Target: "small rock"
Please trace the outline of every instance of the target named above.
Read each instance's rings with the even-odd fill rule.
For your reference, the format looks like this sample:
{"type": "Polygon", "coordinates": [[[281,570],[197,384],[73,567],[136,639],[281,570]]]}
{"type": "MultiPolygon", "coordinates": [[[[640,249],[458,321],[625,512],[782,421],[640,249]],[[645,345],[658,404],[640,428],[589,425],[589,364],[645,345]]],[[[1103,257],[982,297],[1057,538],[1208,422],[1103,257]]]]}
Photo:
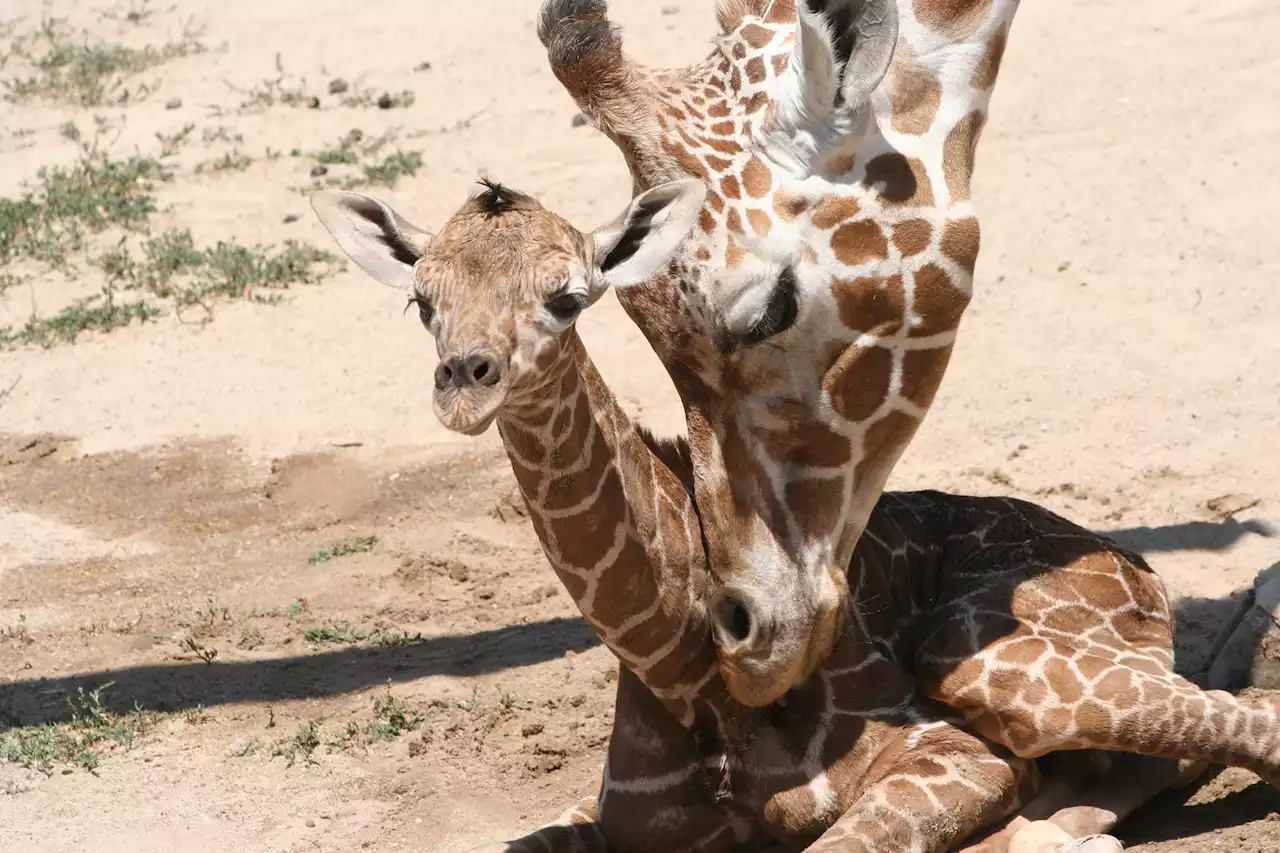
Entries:
{"type": "Polygon", "coordinates": [[[665,16],[674,15],[680,13],[680,7],[675,5],[668,5],[661,8],[661,14],[665,16]]]}
{"type": "Polygon", "coordinates": [[[495,591],[487,588],[478,590],[475,593],[475,597],[480,600],[485,601],[492,600],[495,596],[495,591]]]}
{"type": "Polygon", "coordinates": [[[316,825],[314,819],[308,819],[305,823],[306,827],[312,828],[316,825]]]}
{"type": "Polygon", "coordinates": [[[585,703],[587,698],[585,694],[579,694],[569,699],[569,704],[574,708],[580,707],[585,703]]]}
{"type": "Polygon", "coordinates": [[[321,103],[319,98],[316,96],[311,96],[307,101],[308,108],[313,109],[318,109],[321,103]]]}
{"type": "Polygon", "coordinates": [[[335,95],[341,94],[349,90],[349,84],[343,78],[335,78],[329,82],[328,87],[329,93],[335,95]]]}
{"type": "Polygon", "coordinates": [[[73,772],[73,770],[69,768],[66,768],[62,770],[62,775],[71,775],[73,772]]]}
{"type": "Polygon", "coordinates": [[[352,128],[348,133],[348,138],[352,141],[359,141],[363,139],[363,133],[361,129],[357,128],[352,128]]]}
{"type": "Polygon", "coordinates": [[[328,169],[325,165],[321,164],[313,167],[310,172],[310,177],[315,178],[322,177],[328,173],[328,169]]]}
{"type": "Polygon", "coordinates": [[[1070,269],[1071,263],[1070,261],[1063,261],[1058,265],[1057,270],[1059,272],[1064,272],[1070,269]]]}
{"type": "Polygon", "coordinates": [[[588,121],[584,114],[578,113],[571,120],[571,126],[575,128],[586,126],[588,121]]]}
{"type": "Polygon", "coordinates": [[[421,72],[428,71],[432,70],[432,66],[431,62],[427,61],[423,61],[414,66],[414,72],[421,72]]]}
{"type": "Polygon", "coordinates": [[[1258,499],[1250,498],[1233,493],[1229,493],[1211,499],[1206,502],[1206,507],[1220,518],[1225,519],[1251,508],[1261,503],[1258,499]]]}
{"type": "Polygon", "coordinates": [[[166,110],[175,110],[181,108],[183,104],[182,99],[177,97],[175,97],[168,100],[165,105],[166,110]]]}
{"type": "Polygon", "coordinates": [[[526,738],[532,737],[542,733],[545,727],[542,723],[530,723],[522,728],[522,736],[526,738]]]}
{"type": "Polygon", "coordinates": [[[297,222],[299,218],[299,216],[295,214],[288,214],[283,218],[283,222],[286,224],[297,222]]]}
{"type": "Polygon", "coordinates": [[[465,563],[455,560],[450,560],[446,567],[446,572],[450,579],[456,582],[463,583],[470,579],[469,570],[465,563]]]}
{"type": "Polygon", "coordinates": [[[384,93],[377,99],[377,106],[381,109],[390,109],[394,106],[394,102],[390,94],[384,93]]]}

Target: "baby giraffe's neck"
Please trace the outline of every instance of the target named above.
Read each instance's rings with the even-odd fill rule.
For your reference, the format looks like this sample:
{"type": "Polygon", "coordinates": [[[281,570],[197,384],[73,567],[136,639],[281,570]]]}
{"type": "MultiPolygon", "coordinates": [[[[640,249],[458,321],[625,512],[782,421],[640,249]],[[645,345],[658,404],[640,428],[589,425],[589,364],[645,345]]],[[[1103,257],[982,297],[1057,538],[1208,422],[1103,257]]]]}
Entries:
{"type": "Polygon", "coordinates": [[[606,645],[661,699],[687,723],[693,718],[690,701],[719,671],[704,607],[705,560],[700,531],[689,491],[623,411],[590,360],[576,332],[570,331],[556,364],[548,369],[537,398],[505,407],[497,424],[544,552],[577,606],[606,645]]]}

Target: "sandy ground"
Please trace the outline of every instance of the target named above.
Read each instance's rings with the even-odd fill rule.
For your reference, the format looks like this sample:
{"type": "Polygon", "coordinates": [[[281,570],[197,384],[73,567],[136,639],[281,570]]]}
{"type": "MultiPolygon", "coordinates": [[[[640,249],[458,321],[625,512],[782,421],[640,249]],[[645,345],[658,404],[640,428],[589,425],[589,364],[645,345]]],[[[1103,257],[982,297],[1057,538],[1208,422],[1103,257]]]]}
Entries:
{"type": "MultiPolygon", "coordinates": [[[[511,504],[512,481],[494,434],[474,441],[444,432],[430,412],[431,342],[397,296],[352,270],[319,286],[290,290],[283,306],[225,305],[207,326],[166,319],[54,349],[0,353],[0,488],[0,727],[40,719],[62,691],[112,682],[111,707],[167,711],[131,749],[109,751],[96,771],[43,774],[0,763],[0,851],[191,851],[455,850],[529,829],[595,788],[611,718],[612,664],[547,570],[531,528],[511,504]],[[386,687],[424,713],[422,725],[389,742],[336,744],[346,725],[365,726],[386,687]],[[416,639],[404,644],[308,642],[305,629],[346,626],[416,639]],[[371,551],[312,564],[310,554],[347,536],[378,536],[371,551]],[[310,720],[320,734],[309,760],[279,755],[310,720]],[[207,664],[180,647],[187,638],[218,656],[207,664]]],[[[1181,598],[1183,669],[1194,673],[1234,594],[1280,557],[1279,242],[1268,210],[1280,187],[1273,161],[1280,144],[1280,8],[1263,0],[1120,3],[1027,3],[1019,14],[981,150],[977,190],[985,221],[976,297],[938,402],[890,485],[1017,495],[1039,501],[1144,553],[1181,598]]],[[[585,228],[610,219],[626,202],[630,183],[610,142],[570,123],[575,110],[547,69],[533,30],[536,0],[476,0],[463,4],[278,0],[228,5],[181,1],[135,27],[105,18],[92,2],[8,2],[2,15],[32,24],[48,9],[104,38],[160,43],[194,17],[211,51],[157,68],[160,91],[136,105],[97,111],[125,122],[117,148],[146,148],[188,123],[242,133],[246,153],[316,146],[356,127],[375,135],[398,125],[427,167],[382,195],[428,227],[457,207],[480,172],[532,192],[585,228]],[[275,57],[320,95],[333,76],[418,95],[409,109],[277,108],[239,116],[240,89],[275,75],[275,57]]],[[[198,229],[203,239],[328,242],[295,186],[306,182],[306,167],[287,157],[230,174],[194,173],[199,148],[179,155],[183,174],[162,189],[160,222],[198,229]]],[[[1195,791],[1167,796],[1134,817],[1121,833],[1136,851],[1280,850],[1280,794],[1233,770],[1195,791]]],[[[611,300],[583,319],[588,346],[626,406],[663,431],[682,427],[672,388],[641,337],[611,300]]],[[[700,58],[713,28],[711,0],[613,0],[633,54],[659,65],[700,58]]],[[[14,195],[39,167],[75,156],[56,129],[87,112],[58,106],[0,103],[0,195],[14,195]]],[[[0,295],[0,326],[68,295],[36,284],[0,295]]]]}

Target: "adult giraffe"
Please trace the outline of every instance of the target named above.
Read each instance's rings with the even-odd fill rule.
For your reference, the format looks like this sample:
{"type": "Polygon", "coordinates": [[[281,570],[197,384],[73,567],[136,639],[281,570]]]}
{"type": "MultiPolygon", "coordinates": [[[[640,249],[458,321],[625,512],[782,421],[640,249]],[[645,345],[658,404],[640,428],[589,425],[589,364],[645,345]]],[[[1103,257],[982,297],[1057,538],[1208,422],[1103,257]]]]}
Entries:
{"type": "Polygon", "coordinates": [[[1017,0],[830,0],[719,0],[720,34],[708,59],[678,70],[648,70],[627,58],[603,0],[546,0],[538,29],[554,72],[589,119],[622,149],[637,191],[677,178],[701,178],[708,194],[686,252],[644,285],[619,290],[619,298],[667,368],[684,405],[694,466],[695,496],[712,571],[719,584],[712,610],[721,668],[734,696],[747,705],[765,706],[808,678],[825,660],[849,617],[846,568],[889,474],[928,409],[947,364],[960,318],[969,300],[980,235],[969,192],[975,150],[1017,0]]]}
{"type": "Polygon", "coordinates": [[[417,228],[382,202],[355,193],[320,193],[312,204],[343,250],[374,278],[404,289],[436,341],[435,412],[448,428],[475,436],[496,422],[545,553],[571,597],[621,664],[615,723],[600,794],[571,811],[564,822],[497,849],[513,853],[605,853],[609,851],[727,853],[774,841],[821,852],[940,853],[1021,808],[1018,820],[984,844],[984,853],[1097,853],[1119,849],[1116,840],[1099,835],[1152,794],[1210,760],[1239,764],[1280,782],[1280,714],[1273,706],[1200,690],[1172,672],[1172,615],[1160,581],[1136,556],[1037,507],[1018,501],[924,493],[883,495],[847,569],[858,614],[813,677],[767,708],[746,707],[731,696],[720,673],[706,603],[709,574],[689,484],[688,448],[658,445],[632,423],[595,370],[575,330],[576,318],[612,284],[650,277],[693,226],[705,192],[700,181],[686,180],[642,192],[615,222],[586,235],[527,196],[493,183],[463,205],[435,236],[417,228]],[[1060,750],[1069,752],[1044,782],[1035,757],[1060,750]],[[1095,749],[1137,752],[1111,761],[1095,749]]]}

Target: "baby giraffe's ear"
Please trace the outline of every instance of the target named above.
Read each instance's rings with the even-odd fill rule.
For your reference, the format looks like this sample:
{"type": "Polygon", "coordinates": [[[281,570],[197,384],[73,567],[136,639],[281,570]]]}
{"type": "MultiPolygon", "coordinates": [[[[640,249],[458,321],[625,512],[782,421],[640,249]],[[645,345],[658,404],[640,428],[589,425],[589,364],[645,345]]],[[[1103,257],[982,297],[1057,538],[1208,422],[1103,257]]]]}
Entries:
{"type": "Polygon", "coordinates": [[[648,281],[665,267],[697,222],[707,190],[701,180],[685,179],[662,184],[638,195],[617,219],[593,232],[594,257],[606,284],[615,287],[627,287],[648,281]]]}
{"type": "Polygon", "coordinates": [[[321,222],[335,239],[340,249],[373,278],[387,285],[408,291],[413,291],[413,267],[428,249],[432,238],[430,234],[406,221],[384,202],[358,193],[326,190],[312,195],[311,204],[321,222]]]}

